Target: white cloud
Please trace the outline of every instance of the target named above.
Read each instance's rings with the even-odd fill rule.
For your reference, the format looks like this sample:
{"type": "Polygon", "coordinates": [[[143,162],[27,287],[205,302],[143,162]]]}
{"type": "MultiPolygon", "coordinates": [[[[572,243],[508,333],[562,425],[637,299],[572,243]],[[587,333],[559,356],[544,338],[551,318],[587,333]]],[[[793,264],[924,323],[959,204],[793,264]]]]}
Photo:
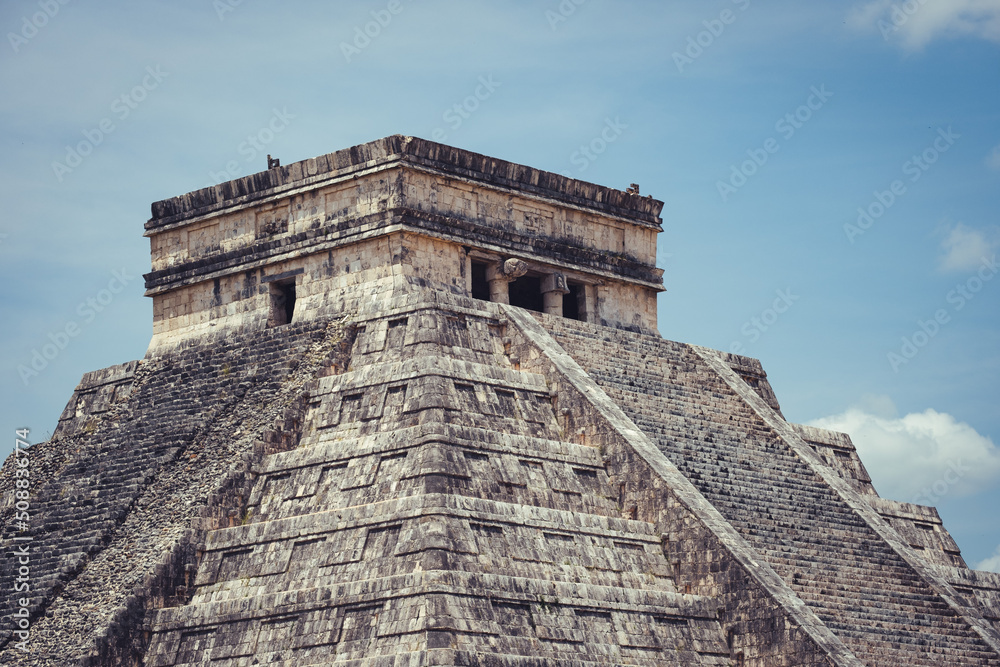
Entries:
{"type": "Polygon", "coordinates": [[[953,494],[959,496],[974,493],[1000,478],[1000,451],[990,439],[980,434],[968,424],[960,422],[950,415],[930,409],[896,418],[876,416],[859,407],[852,407],[843,413],[812,421],[809,425],[849,433],[881,496],[897,500],[934,505],[943,497],[953,494]]]}
{"type": "Polygon", "coordinates": [[[973,569],[1000,573],[1000,545],[994,551],[993,555],[976,564],[973,569]]]}
{"type": "Polygon", "coordinates": [[[992,150],[986,159],[986,163],[989,168],[996,170],[1000,170],[1000,145],[996,145],[992,150]]]}
{"type": "Polygon", "coordinates": [[[990,258],[997,250],[1000,245],[1000,236],[995,229],[984,230],[972,228],[960,223],[947,229],[946,236],[942,242],[944,254],[939,261],[939,269],[944,272],[967,272],[975,270],[981,266],[984,258],[990,258]]]}
{"type": "Polygon", "coordinates": [[[848,23],[854,28],[867,31],[876,29],[887,39],[899,39],[907,49],[919,49],[937,38],[969,36],[1000,42],[1000,0],[873,0],[854,7],[848,15],[848,23]]]}

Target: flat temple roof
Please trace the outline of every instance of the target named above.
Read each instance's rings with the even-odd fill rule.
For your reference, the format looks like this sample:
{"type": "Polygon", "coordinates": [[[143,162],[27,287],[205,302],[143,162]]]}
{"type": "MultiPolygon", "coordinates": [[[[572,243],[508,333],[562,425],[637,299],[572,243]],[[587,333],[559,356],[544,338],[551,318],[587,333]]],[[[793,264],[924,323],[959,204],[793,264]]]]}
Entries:
{"type": "Polygon", "coordinates": [[[659,226],[662,201],[583,181],[411,136],[393,135],[384,138],[243,177],[153,203],[151,217],[144,227],[148,231],[167,225],[278,194],[376,167],[405,163],[546,197],[659,226]]]}

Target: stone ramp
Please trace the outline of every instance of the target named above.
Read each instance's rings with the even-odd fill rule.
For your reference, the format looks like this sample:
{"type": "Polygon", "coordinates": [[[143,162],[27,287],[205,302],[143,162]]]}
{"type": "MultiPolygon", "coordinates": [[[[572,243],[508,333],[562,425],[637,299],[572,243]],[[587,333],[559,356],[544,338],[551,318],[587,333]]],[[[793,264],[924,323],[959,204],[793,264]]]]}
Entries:
{"type": "Polygon", "coordinates": [[[693,347],[657,338],[550,317],[539,318],[552,335],[761,555],[821,620],[862,660],[870,664],[995,664],[998,654],[872,527],[739,396],[693,347]]]}
{"type": "Polygon", "coordinates": [[[502,321],[490,312],[418,303],[360,321],[349,372],[328,375],[311,384],[299,447],[266,457],[254,466],[256,478],[240,525],[208,533],[190,604],[161,610],[151,619],[153,635],[146,664],[157,667],[210,664],[227,667],[257,664],[448,665],[731,665],[714,600],[677,592],[656,525],[629,517],[607,475],[598,448],[570,441],[555,415],[545,377],[515,369],[507,355],[502,321]]]}

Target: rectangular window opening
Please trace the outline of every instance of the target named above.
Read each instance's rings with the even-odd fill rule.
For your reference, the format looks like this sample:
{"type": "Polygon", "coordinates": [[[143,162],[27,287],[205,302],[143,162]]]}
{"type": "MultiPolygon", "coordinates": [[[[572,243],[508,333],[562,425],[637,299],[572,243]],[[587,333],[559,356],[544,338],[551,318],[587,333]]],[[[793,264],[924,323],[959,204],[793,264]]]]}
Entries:
{"type": "Polygon", "coordinates": [[[270,302],[269,326],[278,326],[291,323],[293,319],[296,297],[295,284],[294,280],[269,283],[270,302]]]}
{"type": "Polygon", "coordinates": [[[490,291],[487,279],[487,264],[482,262],[471,261],[472,294],[472,298],[488,301],[490,300],[490,291]]]}
{"type": "Polygon", "coordinates": [[[580,321],[583,310],[581,306],[581,300],[585,298],[584,286],[576,283],[567,282],[567,286],[570,291],[563,295],[563,316],[566,318],[580,321]]]}

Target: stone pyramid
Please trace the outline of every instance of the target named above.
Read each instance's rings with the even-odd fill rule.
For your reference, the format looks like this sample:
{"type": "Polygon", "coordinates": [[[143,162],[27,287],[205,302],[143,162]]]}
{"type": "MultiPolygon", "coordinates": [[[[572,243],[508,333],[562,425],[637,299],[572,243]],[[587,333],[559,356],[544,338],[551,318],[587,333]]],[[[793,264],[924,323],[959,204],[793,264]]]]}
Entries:
{"type": "Polygon", "coordinates": [[[154,334],[146,358],[84,375],[50,439],[8,459],[0,472],[5,547],[0,660],[2,665],[299,666],[866,665],[1000,665],[1000,575],[969,570],[933,508],[879,498],[847,435],[787,423],[758,360],[665,340],[656,332],[656,296],[663,282],[655,261],[662,202],[410,137],[394,136],[156,203],[146,227],[153,255],[145,286],[154,304],[154,334]],[[30,462],[29,526],[20,524],[15,488],[21,458],[30,462]],[[18,548],[29,544],[31,598],[13,590],[19,574],[18,548]]]}

